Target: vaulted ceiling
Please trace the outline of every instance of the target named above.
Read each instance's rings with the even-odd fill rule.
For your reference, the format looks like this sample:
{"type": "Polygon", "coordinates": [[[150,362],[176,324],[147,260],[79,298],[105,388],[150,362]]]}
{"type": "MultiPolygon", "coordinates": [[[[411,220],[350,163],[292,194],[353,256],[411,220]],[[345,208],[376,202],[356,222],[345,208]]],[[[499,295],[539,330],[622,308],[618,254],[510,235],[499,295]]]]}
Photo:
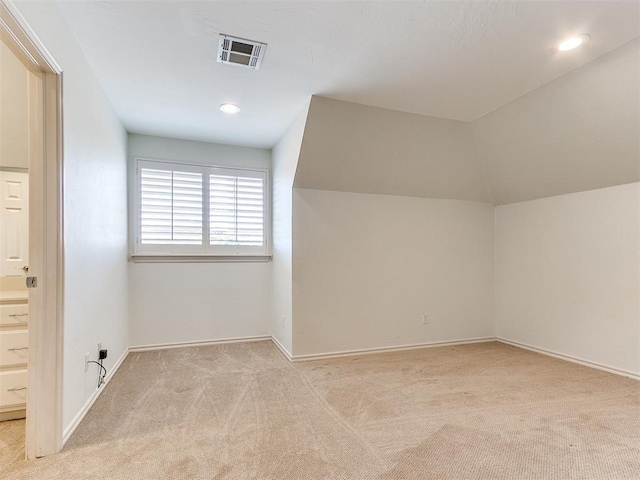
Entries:
{"type": "Polygon", "coordinates": [[[269,148],[274,146],[312,94],[411,113],[471,122],[602,55],[640,35],[640,3],[633,1],[388,1],[384,2],[288,1],[81,1],[59,1],[59,6],[121,120],[130,132],[269,148]],[[265,42],[268,46],[261,70],[255,71],[216,63],[216,52],[219,32],[265,42]],[[566,55],[551,51],[554,44],[568,34],[590,32],[592,40],[583,48],[566,55]],[[217,108],[223,102],[237,103],[243,110],[235,117],[224,116],[217,108]]]}
{"type": "Polygon", "coordinates": [[[583,191],[640,181],[640,39],[636,39],[582,67],[526,95],[473,123],[474,142],[496,205],[583,191]]]}
{"type": "Polygon", "coordinates": [[[479,201],[503,204],[583,191],[640,181],[640,39],[636,39],[615,50],[471,123],[411,114],[318,97],[311,99],[295,180],[295,187],[343,191],[479,201]]]}

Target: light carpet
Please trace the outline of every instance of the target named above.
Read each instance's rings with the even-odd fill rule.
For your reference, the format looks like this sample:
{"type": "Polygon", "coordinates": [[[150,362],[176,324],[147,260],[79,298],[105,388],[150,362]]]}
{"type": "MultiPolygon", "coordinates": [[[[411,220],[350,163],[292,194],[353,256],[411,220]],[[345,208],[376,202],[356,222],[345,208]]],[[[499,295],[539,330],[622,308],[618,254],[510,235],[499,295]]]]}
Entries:
{"type": "Polygon", "coordinates": [[[62,480],[85,479],[267,479],[280,480],[335,479],[376,480],[431,479],[640,479],[640,382],[497,343],[433,348],[291,364],[270,341],[175,349],[130,354],[60,455],[29,462],[2,453],[2,478],[62,480]]]}

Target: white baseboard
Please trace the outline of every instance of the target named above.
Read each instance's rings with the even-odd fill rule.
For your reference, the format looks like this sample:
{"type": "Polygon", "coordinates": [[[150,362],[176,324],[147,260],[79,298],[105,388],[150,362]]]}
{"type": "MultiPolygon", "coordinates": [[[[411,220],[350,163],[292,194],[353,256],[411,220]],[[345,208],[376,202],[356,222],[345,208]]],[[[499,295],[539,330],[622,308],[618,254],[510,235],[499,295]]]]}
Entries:
{"type": "Polygon", "coordinates": [[[8,421],[12,420],[25,419],[26,417],[26,410],[27,409],[23,408],[22,409],[3,412],[0,412],[0,422],[8,421]]]}
{"type": "Polygon", "coordinates": [[[113,366],[111,370],[106,377],[104,382],[100,388],[96,388],[90,397],[89,397],[84,405],[65,429],[63,433],[63,445],[67,442],[91,408],[100,395],[113,377],[122,364],[129,353],[129,349],[126,349],[121,356],[113,366]]]}
{"type": "Polygon", "coordinates": [[[474,338],[451,341],[432,342],[404,345],[389,347],[380,347],[374,348],[331,352],[318,354],[300,355],[296,355],[290,356],[291,360],[296,362],[345,357],[351,356],[372,354],[404,351],[427,348],[451,346],[460,345],[493,342],[497,341],[495,337],[481,337],[479,338],[474,338]]]}
{"type": "Polygon", "coordinates": [[[290,352],[285,348],[275,336],[271,336],[272,341],[280,351],[284,354],[286,358],[290,361],[292,360],[292,356],[290,352]]]}
{"type": "Polygon", "coordinates": [[[272,336],[251,336],[247,337],[237,337],[222,339],[199,341],[178,342],[172,343],[155,344],[134,346],[129,348],[129,352],[138,352],[158,350],[177,348],[203,346],[234,343],[253,342],[270,340],[272,336]]]}
{"type": "Polygon", "coordinates": [[[519,342],[498,337],[496,340],[501,343],[524,349],[548,356],[549,356],[588,367],[593,368],[614,374],[627,377],[636,380],[640,380],[640,375],[636,373],[595,362],[590,361],[580,358],[533,346],[519,342]]]}

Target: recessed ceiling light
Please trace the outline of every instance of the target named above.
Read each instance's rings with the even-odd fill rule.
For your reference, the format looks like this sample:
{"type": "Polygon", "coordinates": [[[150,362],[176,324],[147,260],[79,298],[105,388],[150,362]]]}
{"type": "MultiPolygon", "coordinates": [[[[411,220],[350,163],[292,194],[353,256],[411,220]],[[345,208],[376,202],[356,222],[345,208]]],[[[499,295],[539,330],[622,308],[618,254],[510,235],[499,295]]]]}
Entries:
{"type": "Polygon", "coordinates": [[[229,103],[225,103],[220,105],[220,109],[223,113],[228,114],[235,114],[239,113],[240,109],[237,105],[229,103]]]}
{"type": "Polygon", "coordinates": [[[561,42],[557,47],[559,51],[567,51],[572,50],[582,45],[588,41],[590,37],[586,34],[581,34],[569,38],[561,42]]]}

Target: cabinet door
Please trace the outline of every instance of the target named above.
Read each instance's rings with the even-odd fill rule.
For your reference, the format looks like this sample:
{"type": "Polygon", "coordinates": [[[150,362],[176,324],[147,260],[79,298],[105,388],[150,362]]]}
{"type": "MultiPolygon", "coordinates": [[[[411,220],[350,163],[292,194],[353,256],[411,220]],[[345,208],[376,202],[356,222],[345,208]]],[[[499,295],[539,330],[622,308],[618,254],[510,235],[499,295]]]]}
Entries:
{"type": "Polygon", "coordinates": [[[28,173],[0,172],[0,269],[0,276],[23,276],[25,272],[22,267],[28,266],[28,227],[29,223],[28,210],[28,173]]]}
{"type": "Polygon", "coordinates": [[[26,403],[27,387],[27,370],[25,369],[0,372],[0,408],[5,407],[22,405],[26,403]]]}
{"type": "Polygon", "coordinates": [[[26,365],[28,361],[28,330],[14,330],[12,331],[0,331],[0,367],[10,367],[14,368],[19,365],[26,365]]]}
{"type": "Polygon", "coordinates": [[[27,325],[29,319],[28,308],[28,304],[10,304],[0,305],[0,327],[4,325],[10,326],[27,325]]]}

